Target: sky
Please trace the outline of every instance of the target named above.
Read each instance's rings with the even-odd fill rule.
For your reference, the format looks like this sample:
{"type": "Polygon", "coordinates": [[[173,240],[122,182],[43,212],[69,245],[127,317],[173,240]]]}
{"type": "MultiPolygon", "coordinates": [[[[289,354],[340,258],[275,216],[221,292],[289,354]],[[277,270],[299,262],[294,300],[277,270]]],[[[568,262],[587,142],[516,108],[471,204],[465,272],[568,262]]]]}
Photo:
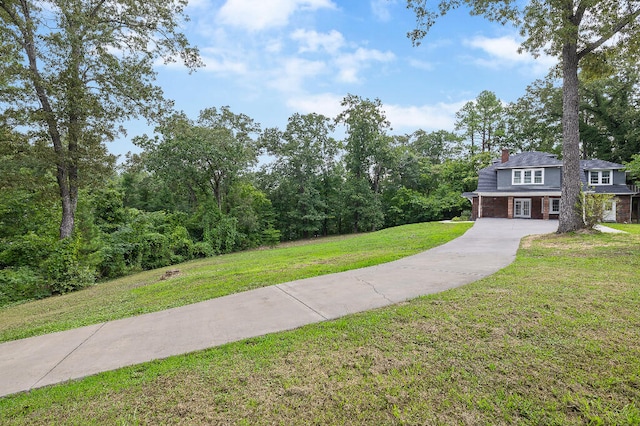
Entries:
{"type": "MultiPolygon", "coordinates": [[[[190,43],[198,47],[205,66],[192,73],[180,64],[157,64],[157,83],[177,108],[195,120],[203,108],[229,106],[232,112],[246,114],[264,127],[285,128],[289,117],[295,113],[320,113],[332,118],[341,112],[340,102],[348,93],[370,99],[379,98],[392,128],[390,134],[407,134],[419,129],[427,131],[454,130],[455,114],[463,105],[484,90],[492,91],[505,103],[517,100],[534,80],[544,77],[556,62],[555,58],[518,53],[520,38],[517,28],[491,23],[481,17],[471,17],[467,10],[456,10],[439,19],[418,48],[405,35],[415,27],[415,15],[406,7],[406,0],[191,0],[186,10],[191,19],[182,25],[190,43]]],[[[117,155],[141,151],[129,141],[135,136],[154,132],[144,121],[126,123],[127,136],[109,144],[110,151],[117,155]]]]}

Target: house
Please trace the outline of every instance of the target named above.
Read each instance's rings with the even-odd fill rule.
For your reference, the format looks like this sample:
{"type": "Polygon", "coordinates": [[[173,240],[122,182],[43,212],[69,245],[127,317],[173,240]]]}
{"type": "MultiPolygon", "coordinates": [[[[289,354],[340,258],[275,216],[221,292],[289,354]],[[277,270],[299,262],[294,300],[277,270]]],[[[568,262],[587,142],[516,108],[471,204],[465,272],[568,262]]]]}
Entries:
{"type": "MultiPolygon", "coordinates": [[[[501,159],[497,160],[490,166],[479,171],[478,187],[476,191],[462,194],[472,202],[472,220],[484,217],[506,218],[558,219],[560,210],[562,173],[562,162],[553,154],[538,152],[525,152],[510,156],[509,150],[503,150],[501,159]]],[[[585,192],[605,193],[614,195],[612,203],[606,208],[605,221],[627,223],[638,220],[638,189],[626,185],[626,175],[623,165],[601,160],[580,160],[582,184],[585,192]]]]}

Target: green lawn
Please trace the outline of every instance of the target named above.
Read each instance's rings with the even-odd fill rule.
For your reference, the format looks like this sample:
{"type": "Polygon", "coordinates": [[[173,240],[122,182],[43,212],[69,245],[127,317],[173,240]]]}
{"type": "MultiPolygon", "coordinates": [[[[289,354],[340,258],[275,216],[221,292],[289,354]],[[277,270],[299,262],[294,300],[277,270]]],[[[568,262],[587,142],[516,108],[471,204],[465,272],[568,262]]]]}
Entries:
{"type": "Polygon", "coordinates": [[[631,234],[640,234],[640,224],[626,224],[608,223],[604,224],[604,225],[614,229],[616,229],[627,232],[631,234]]]}
{"type": "Polygon", "coordinates": [[[78,292],[0,309],[0,342],[83,326],[189,304],[251,289],[319,275],[359,268],[391,261],[429,249],[462,235],[473,224],[425,223],[391,228],[372,233],[328,238],[285,244],[274,249],[256,250],[215,257],[142,273],[100,284],[78,292]],[[175,275],[168,279],[162,279],[167,271],[174,271],[175,275]]]}
{"type": "Polygon", "coordinates": [[[555,235],[525,238],[515,263],[490,277],[467,286],[382,309],[223,346],[89,377],[84,380],[37,390],[0,399],[0,422],[7,424],[305,424],[424,424],[639,425],[640,417],[640,234],[580,234],[564,236],[555,235]]]}

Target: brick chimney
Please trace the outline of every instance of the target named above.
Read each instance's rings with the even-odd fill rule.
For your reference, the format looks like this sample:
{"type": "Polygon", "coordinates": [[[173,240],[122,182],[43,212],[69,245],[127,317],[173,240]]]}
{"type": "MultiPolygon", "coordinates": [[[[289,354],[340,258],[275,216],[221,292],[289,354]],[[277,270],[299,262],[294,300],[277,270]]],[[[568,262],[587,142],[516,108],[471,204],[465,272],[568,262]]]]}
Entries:
{"type": "Polygon", "coordinates": [[[504,148],[502,150],[501,162],[504,163],[508,162],[509,160],[509,156],[510,154],[508,149],[504,148]]]}

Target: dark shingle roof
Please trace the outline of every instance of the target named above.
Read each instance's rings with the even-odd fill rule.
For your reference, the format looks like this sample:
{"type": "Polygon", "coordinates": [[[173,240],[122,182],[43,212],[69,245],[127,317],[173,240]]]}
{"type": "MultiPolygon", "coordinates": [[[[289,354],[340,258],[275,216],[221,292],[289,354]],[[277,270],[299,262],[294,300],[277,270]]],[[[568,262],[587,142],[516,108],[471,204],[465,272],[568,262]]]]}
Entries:
{"type": "Polygon", "coordinates": [[[529,167],[543,167],[562,166],[562,161],[557,159],[557,155],[548,153],[533,151],[535,152],[525,152],[518,154],[512,155],[506,163],[497,163],[495,168],[503,169],[529,167]]]}
{"type": "Polygon", "coordinates": [[[486,168],[479,170],[478,175],[478,186],[477,191],[481,192],[485,192],[494,191],[497,189],[497,176],[496,169],[499,164],[494,164],[486,168]]]}
{"type": "Polygon", "coordinates": [[[607,161],[595,159],[593,160],[581,160],[580,165],[583,170],[606,169],[613,169],[618,170],[624,168],[624,165],[607,161]]]}
{"type": "Polygon", "coordinates": [[[596,193],[601,193],[621,195],[633,195],[637,193],[635,192],[625,185],[605,185],[591,186],[587,188],[588,191],[592,191],[596,193]]]}

